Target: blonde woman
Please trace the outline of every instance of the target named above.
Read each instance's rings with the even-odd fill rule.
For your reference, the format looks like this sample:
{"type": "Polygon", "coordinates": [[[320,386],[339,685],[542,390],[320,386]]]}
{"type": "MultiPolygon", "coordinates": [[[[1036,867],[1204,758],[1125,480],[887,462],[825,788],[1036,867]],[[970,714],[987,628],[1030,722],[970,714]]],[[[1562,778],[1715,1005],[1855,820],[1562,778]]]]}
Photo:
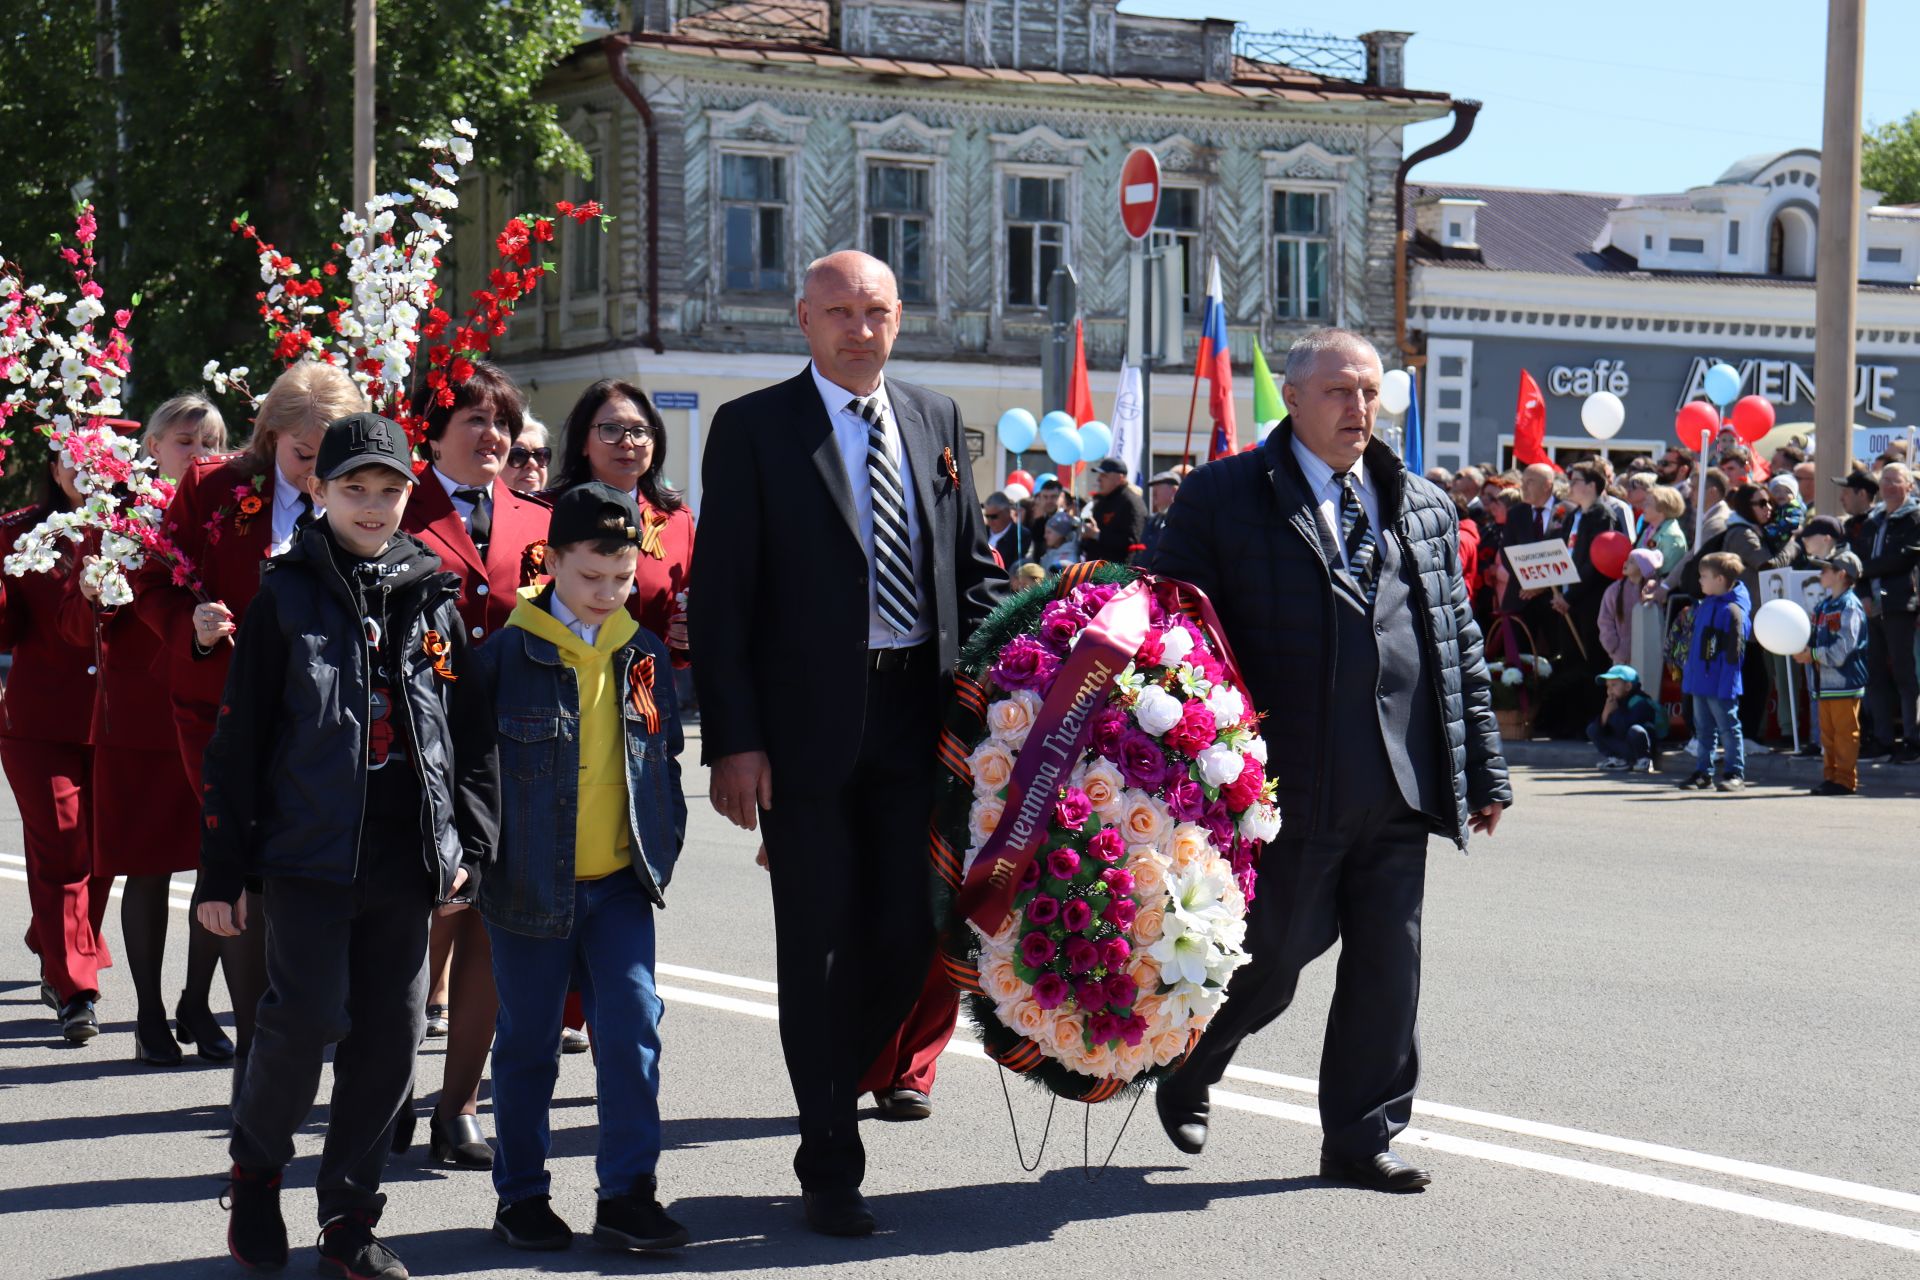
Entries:
{"type": "Polygon", "coordinates": [[[1656,484],[1650,489],[1647,499],[1648,528],[1640,544],[1661,553],[1662,561],[1659,576],[1664,579],[1684,561],[1688,552],[1688,538],[1680,520],[1686,511],[1686,501],[1677,488],[1656,484]]]}
{"type": "MultiPolygon", "coordinates": [[[[368,408],[364,396],[343,369],[307,360],[290,367],[276,380],[256,414],[253,434],[242,452],[195,461],[185,472],[165,520],[170,535],[198,572],[204,599],[174,582],[166,567],[150,563],[136,581],[134,611],[159,638],[181,760],[195,796],[202,794],[202,756],[212,735],[232,650],[231,638],[259,588],[262,560],[285,551],[313,510],[304,489],[324,427],[330,421],[368,408]]],[[[234,1011],[237,1069],[242,1067],[251,1042],[255,1011],[265,986],[263,932],[257,925],[221,946],[234,1011]]]]}

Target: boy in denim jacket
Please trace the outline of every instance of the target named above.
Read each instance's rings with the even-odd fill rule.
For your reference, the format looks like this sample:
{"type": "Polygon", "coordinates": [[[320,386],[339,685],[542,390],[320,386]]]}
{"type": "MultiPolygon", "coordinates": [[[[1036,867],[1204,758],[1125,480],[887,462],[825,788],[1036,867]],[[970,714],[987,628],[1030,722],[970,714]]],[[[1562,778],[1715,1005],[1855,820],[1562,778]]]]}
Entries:
{"type": "Polygon", "coordinates": [[[662,1142],[658,1103],[659,1018],[653,918],[684,838],[687,814],[678,760],[683,744],[667,649],[625,609],[637,562],[642,516],[632,496],[594,481],[566,491],[554,503],[545,562],[551,585],[525,588],[507,624],[480,648],[475,676],[494,702],[503,777],[498,865],[482,885],[479,906],[488,925],[500,1002],[493,1056],[494,1103],[499,1152],[492,1171],[498,1202],[493,1234],[513,1248],[548,1251],[569,1248],[573,1233],[549,1205],[549,1111],[558,1072],[556,1052],[571,975],[583,969],[587,1018],[594,1030],[599,1103],[597,1242],[625,1250],[665,1250],[688,1243],[688,1234],[657,1202],[655,1169],[662,1142]]]}
{"type": "Polygon", "coordinates": [[[1853,588],[1862,575],[1862,563],[1851,551],[1843,551],[1810,561],[1819,571],[1824,595],[1812,611],[1809,647],[1794,659],[1810,666],[1814,675],[1813,696],[1817,704],[1824,758],[1823,781],[1810,792],[1822,796],[1853,795],[1857,789],[1860,744],[1859,713],[1869,677],[1865,610],[1853,588]]]}

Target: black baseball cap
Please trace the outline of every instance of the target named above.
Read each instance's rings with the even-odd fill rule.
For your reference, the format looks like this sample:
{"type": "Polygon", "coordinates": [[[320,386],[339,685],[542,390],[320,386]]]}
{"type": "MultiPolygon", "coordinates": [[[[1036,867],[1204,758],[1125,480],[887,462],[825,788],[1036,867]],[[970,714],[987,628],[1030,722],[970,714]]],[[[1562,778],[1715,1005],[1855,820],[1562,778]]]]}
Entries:
{"type": "Polygon", "coordinates": [[[1858,582],[1863,575],[1863,564],[1853,552],[1844,550],[1827,557],[1809,558],[1808,563],[1822,569],[1835,569],[1846,573],[1852,581],[1858,582]]]}
{"type": "Polygon", "coordinates": [[[411,483],[415,478],[405,432],[396,422],[373,412],[360,412],[335,420],[327,425],[317,451],[314,474],[322,481],[331,481],[360,468],[373,465],[384,465],[401,474],[411,483]]]}
{"type": "Polygon", "coordinates": [[[1870,473],[1863,471],[1854,471],[1843,477],[1836,478],[1835,482],[1843,487],[1852,489],[1875,496],[1879,494],[1879,483],[1870,473]]]}
{"type": "Polygon", "coordinates": [[[548,544],[554,546],[621,537],[637,545],[641,539],[642,515],[632,495],[597,481],[590,481],[565,490],[554,502],[549,523],[548,544]],[[609,529],[606,524],[608,515],[618,515],[621,525],[619,530],[609,529]]]}
{"type": "Polygon", "coordinates": [[[1840,543],[1844,543],[1846,539],[1844,527],[1839,520],[1831,516],[1821,515],[1810,518],[1800,529],[1800,536],[1803,538],[1809,535],[1825,535],[1840,543]]]}
{"type": "Polygon", "coordinates": [[[1094,465],[1094,472],[1102,474],[1113,474],[1125,476],[1129,473],[1127,465],[1120,459],[1116,457],[1106,457],[1094,465]]]}

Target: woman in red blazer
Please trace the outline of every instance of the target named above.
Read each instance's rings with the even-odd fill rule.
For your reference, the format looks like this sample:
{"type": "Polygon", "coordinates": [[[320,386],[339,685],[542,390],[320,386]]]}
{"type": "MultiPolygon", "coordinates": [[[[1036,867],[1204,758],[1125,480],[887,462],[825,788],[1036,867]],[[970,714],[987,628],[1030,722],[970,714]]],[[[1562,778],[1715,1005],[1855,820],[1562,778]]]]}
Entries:
{"type": "MultiPolygon", "coordinates": [[[[170,669],[159,638],[130,608],[100,608],[97,590],[77,575],[69,583],[60,618],[68,640],[99,655],[89,737],[93,755],[91,835],[94,875],[107,880],[123,875],[120,916],[126,964],[137,998],[134,1057],[148,1066],[172,1066],[182,1062],[180,1044],[195,1044],[201,1060],[223,1064],[234,1057],[234,1046],[210,1010],[209,995],[221,941],[189,919],[186,979],[170,1030],[161,984],[170,914],[169,891],[172,874],[198,868],[200,807],[179,752],[168,685],[170,669]]],[[[162,403],[142,432],[142,449],[167,479],[177,481],[194,463],[225,448],[227,431],[217,408],[200,396],[187,394],[162,403]]]]}
{"type": "Polygon", "coordinates": [[[554,494],[593,479],[633,494],[648,523],[628,608],[637,621],[666,643],[679,667],[687,661],[686,612],[683,595],[689,588],[695,522],[680,493],[663,479],[668,455],[665,427],[656,409],[640,387],[621,380],[603,379],[586,388],[566,418],[559,476],[549,492],[554,494]]]}
{"type": "MultiPolygon", "coordinates": [[[[164,522],[184,557],[198,570],[204,599],[174,583],[168,568],[152,561],[135,576],[133,612],[159,637],[182,764],[196,797],[202,793],[202,758],[212,734],[232,653],[231,637],[258,590],[262,560],[284,551],[313,508],[303,492],[325,423],[368,408],[364,397],[345,370],[315,361],[303,361],[282,372],[261,404],[245,452],[195,461],[183,476],[164,522]]],[[[242,1078],[259,999],[265,992],[264,933],[250,926],[238,938],[221,940],[221,957],[233,1003],[237,1078],[242,1078]]]]}
{"type": "MultiPolygon", "coordinates": [[[[525,403],[520,391],[497,366],[479,361],[471,377],[455,388],[451,407],[423,401],[429,462],[422,464],[400,525],[440,556],[444,568],[462,579],[458,606],[474,647],[503,626],[517,602],[516,590],[538,576],[538,549],[547,536],[549,509],[542,501],[513,493],[500,475],[524,419],[525,403]]],[[[491,1168],[492,1153],[477,1119],[478,1091],[492,1039],[498,1004],[492,971],[490,942],[479,914],[471,911],[433,918],[429,960],[430,974],[446,973],[447,1047],[441,1093],[430,1121],[430,1157],[464,1167],[491,1168]]],[[[403,1146],[412,1131],[411,1109],[400,1121],[395,1144],[403,1146]]]]}
{"type": "MultiPolygon", "coordinates": [[[[52,571],[0,577],[0,649],[11,650],[13,662],[0,705],[0,758],[22,821],[30,910],[26,944],[41,960],[41,998],[57,1011],[67,1041],[82,1044],[97,1035],[98,971],[112,962],[101,928],[112,880],[93,876],[88,830],[91,758],[85,717],[74,710],[93,702],[94,664],[91,649],[67,641],[58,624],[59,608],[79,558],[69,551],[52,571]]],[[[49,461],[39,501],[0,520],[0,547],[10,551],[18,538],[54,512],[73,509],[80,501],[72,470],[56,458],[49,461]]]]}

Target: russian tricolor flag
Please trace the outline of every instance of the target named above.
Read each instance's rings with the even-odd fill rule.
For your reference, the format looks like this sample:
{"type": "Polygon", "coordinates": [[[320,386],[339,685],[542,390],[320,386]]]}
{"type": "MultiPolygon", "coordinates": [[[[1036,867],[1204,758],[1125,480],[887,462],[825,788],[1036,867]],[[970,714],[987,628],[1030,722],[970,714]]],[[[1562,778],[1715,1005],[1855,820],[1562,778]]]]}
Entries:
{"type": "Polygon", "coordinates": [[[1223,288],[1216,254],[1211,258],[1204,304],[1202,328],[1195,373],[1196,381],[1204,377],[1209,381],[1209,409],[1213,427],[1208,456],[1209,461],[1236,453],[1236,427],[1223,288]]]}

